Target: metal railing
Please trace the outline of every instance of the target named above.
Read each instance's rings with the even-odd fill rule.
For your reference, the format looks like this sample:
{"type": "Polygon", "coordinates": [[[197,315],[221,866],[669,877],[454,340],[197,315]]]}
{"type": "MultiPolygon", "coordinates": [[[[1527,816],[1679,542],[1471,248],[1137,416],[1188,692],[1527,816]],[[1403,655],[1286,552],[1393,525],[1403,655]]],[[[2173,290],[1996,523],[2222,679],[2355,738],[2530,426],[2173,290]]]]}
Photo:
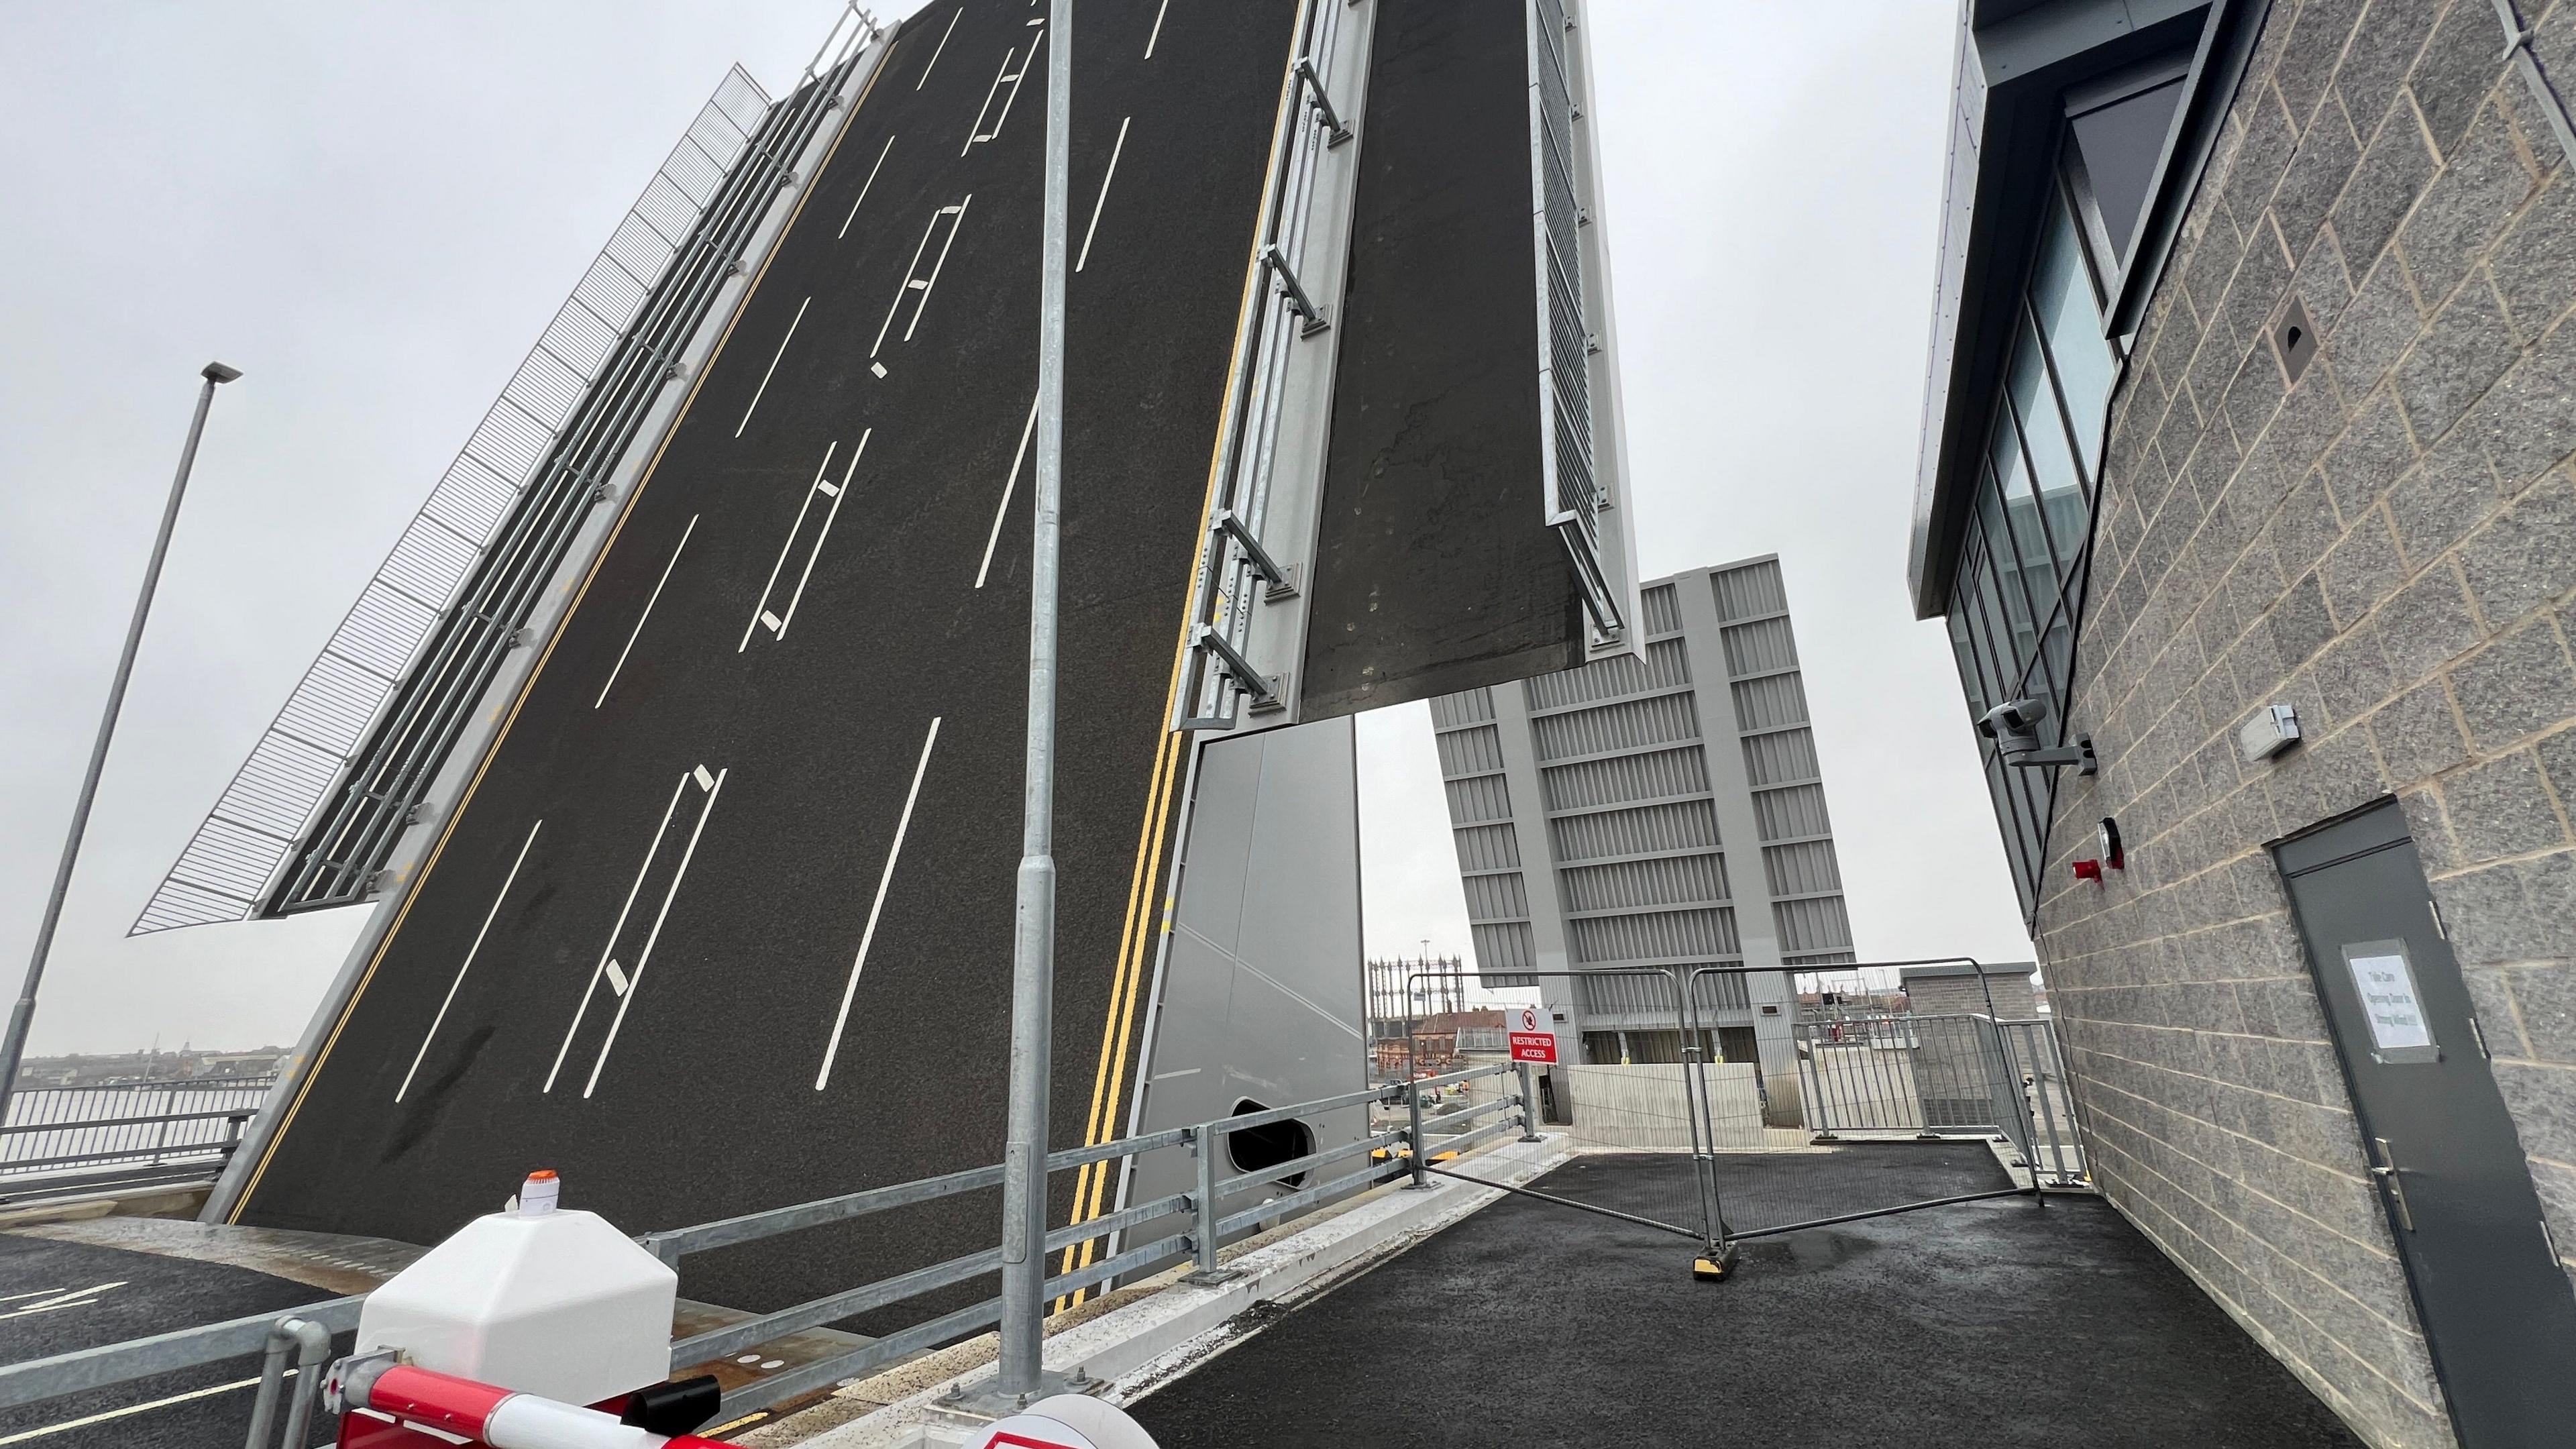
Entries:
{"type": "Polygon", "coordinates": [[[30,1178],[123,1165],[219,1165],[239,1144],[244,1128],[275,1084],[275,1076],[229,1080],[194,1079],[18,1090],[10,1099],[7,1125],[0,1125],[0,1186],[15,1186],[30,1178]]]}
{"type": "Polygon", "coordinates": [[[2009,1137],[2033,1171],[2056,1186],[2074,1186],[2085,1181],[2070,1088],[2051,1018],[2003,1019],[1979,1014],[1875,1013],[1796,1025],[1795,1034],[1809,1129],[1823,1142],[1858,1132],[1930,1137],[1963,1133],[2009,1137]]]}
{"type": "MultiPolygon", "coordinates": [[[[1194,1267],[1188,1281],[1213,1282],[1232,1276],[1219,1256],[1219,1246],[1293,1214],[1402,1176],[1427,1187],[1433,1158],[1472,1151],[1510,1133],[1535,1134],[1528,1075],[1518,1074],[1518,1090],[1432,1120],[1420,1111],[1423,1092],[1516,1072],[1498,1064],[1391,1088],[1375,1088],[1054,1153],[1045,1160],[1049,1174],[1156,1151],[1187,1150],[1198,1162],[1193,1188],[1049,1232],[1047,1251],[1114,1234],[1108,1257],[1047,1280],[1044,1293],[1052,1300],[1185,1259],[1194,1267]],[[1216,1160],[1235,1133],[1390,1100],[1410,1103],[1404,1126],[1369,1130],[1353,1141],[1241,1172],[1220,1172],[1216,1160]],[[1228,1200],[1355,1159],[1355,1169],[1228,1211],[1228,1200]],[[1167,1230],[1139,1240],[1134,1231],[1159,1224],[1167,1230]]],[[[0,1367],[0,1410],[266,1352],[249,1449],[279,1449],[267,1435],[291,1355],[303,1359],[298,1375],[312,1377],[316,1337],[355,1329],[363,1294],[0,1367]]],[[[737,1355],[752,1347],[999,1273],[999,1246],[851,1287],[674,1341],[670,1361],[675,1371],[737,1355]]],[[[638,1237],[638,1242],[668,1264],[695,1254],[855,1220],[1001,1185],[1004,1168],[997,1164],[638,1237]]],[[[825,1390],[998,1323],[1001,1301],[995,1297],[929,1319],[838,1354],[740,1385],[725,1395],[719,1414],[730,1419],[825,1390]]],[[[287,1423],[309,1423],[309,1389],[298,1383],[287,1423]]]]}
{"type": "Polygon", "coordinates": [[[840,99],[839,80],[877,29],[864,12],[846,9],[790,100],[776,104],[737,66],[718,87],[493,405],[149,900],[129,934],[351,903],[364,898],[507,656],[594,507],[668,385],[682,377],[681,359],[780,188],[794,183],[793,160],[840,99]]]}
{"type": "Polygon", "coordinates": [[[1260,542],[1269,505],[1290,353],[1297,340],[1328,330],[1332,320],[1307,287],[1316,253],[1310,248],[1317,174],[1326,153],[1352,139],[1344,116],[1324,89],[1349,6],[1329,0],[1309,0],[1300,22],[1297,58],[1281,90],[1272,165],[1266,179],[1260,229],[1249,263],[1248,309],[1231,364],[1230,389],[1222,414],[1212,504],[1193,591],[1186,676],[1176,698],[1176,729],[1231,728],[1241,701],[1263,709],[1284,704],[1285,678],[1263,674],[1247,656],[1254,606],[1270,594],[1292,592],[1297,583],[1260,542]]]}

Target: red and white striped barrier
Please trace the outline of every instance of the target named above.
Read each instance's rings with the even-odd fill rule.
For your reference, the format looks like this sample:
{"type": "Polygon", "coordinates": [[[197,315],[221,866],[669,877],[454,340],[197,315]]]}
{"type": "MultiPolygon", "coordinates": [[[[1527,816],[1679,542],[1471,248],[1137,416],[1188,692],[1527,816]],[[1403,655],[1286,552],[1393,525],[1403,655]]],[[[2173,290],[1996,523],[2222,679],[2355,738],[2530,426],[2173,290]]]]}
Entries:
{"type": "Polygon", "coordinates": [[[410,1366],[360,1361],[345,1361],[330,1388],[342,1413],[339,1449],[456,1449],[454,1435],[493,1449],[721,1449],[719,1442],[690,1435],[664,1436],[620,1421],[615,1415],[410,1366]]]}

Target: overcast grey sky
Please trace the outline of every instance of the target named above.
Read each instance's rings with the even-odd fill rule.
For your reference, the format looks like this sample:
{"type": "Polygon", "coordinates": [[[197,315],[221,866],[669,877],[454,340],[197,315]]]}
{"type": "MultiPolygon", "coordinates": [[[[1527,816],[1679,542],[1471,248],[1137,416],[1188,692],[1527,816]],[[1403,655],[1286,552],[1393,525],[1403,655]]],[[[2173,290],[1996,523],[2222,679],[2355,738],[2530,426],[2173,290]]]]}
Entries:
{"type": "MultiPolygon", "coordinates": [[[[827,0],[558,0],[400,7],[295,2],[196,7],[103,3],[0,9],[0,257],[0,759],[0,987],[22,969],[202,363],[218,356],[248,373],[219,397],[59,941],[31,1049],[40,1053],[291,1040],[364,911],[124,938],[140,904],[401,527],[727,65],[739,59],[773,93],[790,83],[837,8],[827,0]]],[[[1957,690],[1936,627],[1911,621],[1902,588],[1952,17],[1950,0],[1788,6],[1765,0],[1594,0],[1600,125],[1642,563],[1650,574],[1768,551],[1783,555],[1861,952],[2026,954],[1957,690]]],[[[1423,709],[1362,721],[1368,936],[1372,951],[1464,950],[1467,931],[1423,709]]]]}

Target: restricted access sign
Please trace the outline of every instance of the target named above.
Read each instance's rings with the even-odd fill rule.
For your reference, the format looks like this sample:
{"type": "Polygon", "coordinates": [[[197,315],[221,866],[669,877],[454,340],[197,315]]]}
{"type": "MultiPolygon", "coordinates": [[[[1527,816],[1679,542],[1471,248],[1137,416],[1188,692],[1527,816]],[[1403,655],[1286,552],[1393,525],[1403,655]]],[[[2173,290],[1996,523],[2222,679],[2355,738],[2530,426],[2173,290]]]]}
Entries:
{"type": "Polygon", "coordinates": [[[1507,1014],[1507,1034],[1511,1060],[1554,1065],[1558,1060],[1556,1035],[1551,1015],[1543,1008],[1511,1008],[1507,1014]]]}

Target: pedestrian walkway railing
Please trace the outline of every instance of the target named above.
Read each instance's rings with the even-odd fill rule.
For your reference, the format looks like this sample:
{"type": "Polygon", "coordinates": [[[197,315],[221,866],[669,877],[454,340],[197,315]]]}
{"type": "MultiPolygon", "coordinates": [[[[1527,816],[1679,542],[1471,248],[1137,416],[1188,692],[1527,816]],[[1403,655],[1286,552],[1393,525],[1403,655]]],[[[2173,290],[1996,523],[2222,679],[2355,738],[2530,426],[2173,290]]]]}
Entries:
{"type": "MultiPolygon", "coordinates": [[[[1190,1282],[1216,1282],[1232,1276],[1218,1249],[1294,1215],[1403,1177],[1427,1186],[1432,1164],[1509,1137],[1535,1136],[1530,1077],[1522,1072],[1483,1102],[1433,1118],[1423,1107],[1440,1090],[1489,1078],[1514,1078],[1516,1068],[1493,1065],[1057,1152],[1047,1158],[1048,1173],[1157,1152],[1184,1152],[1196,1159],[1194,1186],[1051,1232],[1045,1244],[1049,1254],[1092,1239],[1109,1238],[1109,1251],[1089,1265],[1048,1279],[1045,1292],[1053,1300],[1188,1262],[1190,1282]],[[1366,1129],[1348,1141],[1246,1171],[1225,1170],[1234,1135],[1292,1121],[1320,1127],[1326,1117],[1389,1102],[1406,1110],[1401,1123],[1366,1129]],[[1321,1170],[1355,1164],[1317,1182],[1321,1170]]],[[[0,1367],[0,1410],[267,1353],[258,1400],[274,1408],[292,1355],[310,1363],[317,1328],[342,1343],[357,1325],[363,1294],[0,1367]]],[[[886,1310],[998,1275],[1004,1250],[996,1246],[859,1284],[677,1340],[670,1351],[674,1371],[712,1363],[799,1332],[886,1310]]],[[[674,1266],[691,1256],[999,1188],[1004,1168],[996,1164],[638,1237],[643,1247],[674,1266]]],[[[808,1396],[995,1325],[1002,1309],[997,1296],[931,1316],[841,1352],[742,1384],[726,1394],[719,1414],[729,1420],[808,1396]]],[[[281,1449],[261,1436],[270,1413],[255,1423],[248,1449],[281,1449]]],[[[310,1418],[290,1410],[290,1427],[310,1418]]]]}
{"type": "Polygon", "coordinates": [[[23,1089],[10,1096],[7,1124],[0,1126],[0,1186],[14,1188],[27,1179],[127,1166],[217,1165],[236,1148],[246,1124],[274,1086],[274,1076],[228,1080],[178,1080],[23,1089]]]}
{"type": "Polygon", "coordinates": [[[2051,1018],[2008,1019],[1976,1014],[1886,1013],[1800,1023],[1794,1028],[1808,1127],[1818,1141],[1837,1141],[1857,1135],[1998,1135],[2010,1139],[2030,1169],[2053,1186],[2076,1186],[2085,1180],[2069,1085],[2051,1018]]]}

